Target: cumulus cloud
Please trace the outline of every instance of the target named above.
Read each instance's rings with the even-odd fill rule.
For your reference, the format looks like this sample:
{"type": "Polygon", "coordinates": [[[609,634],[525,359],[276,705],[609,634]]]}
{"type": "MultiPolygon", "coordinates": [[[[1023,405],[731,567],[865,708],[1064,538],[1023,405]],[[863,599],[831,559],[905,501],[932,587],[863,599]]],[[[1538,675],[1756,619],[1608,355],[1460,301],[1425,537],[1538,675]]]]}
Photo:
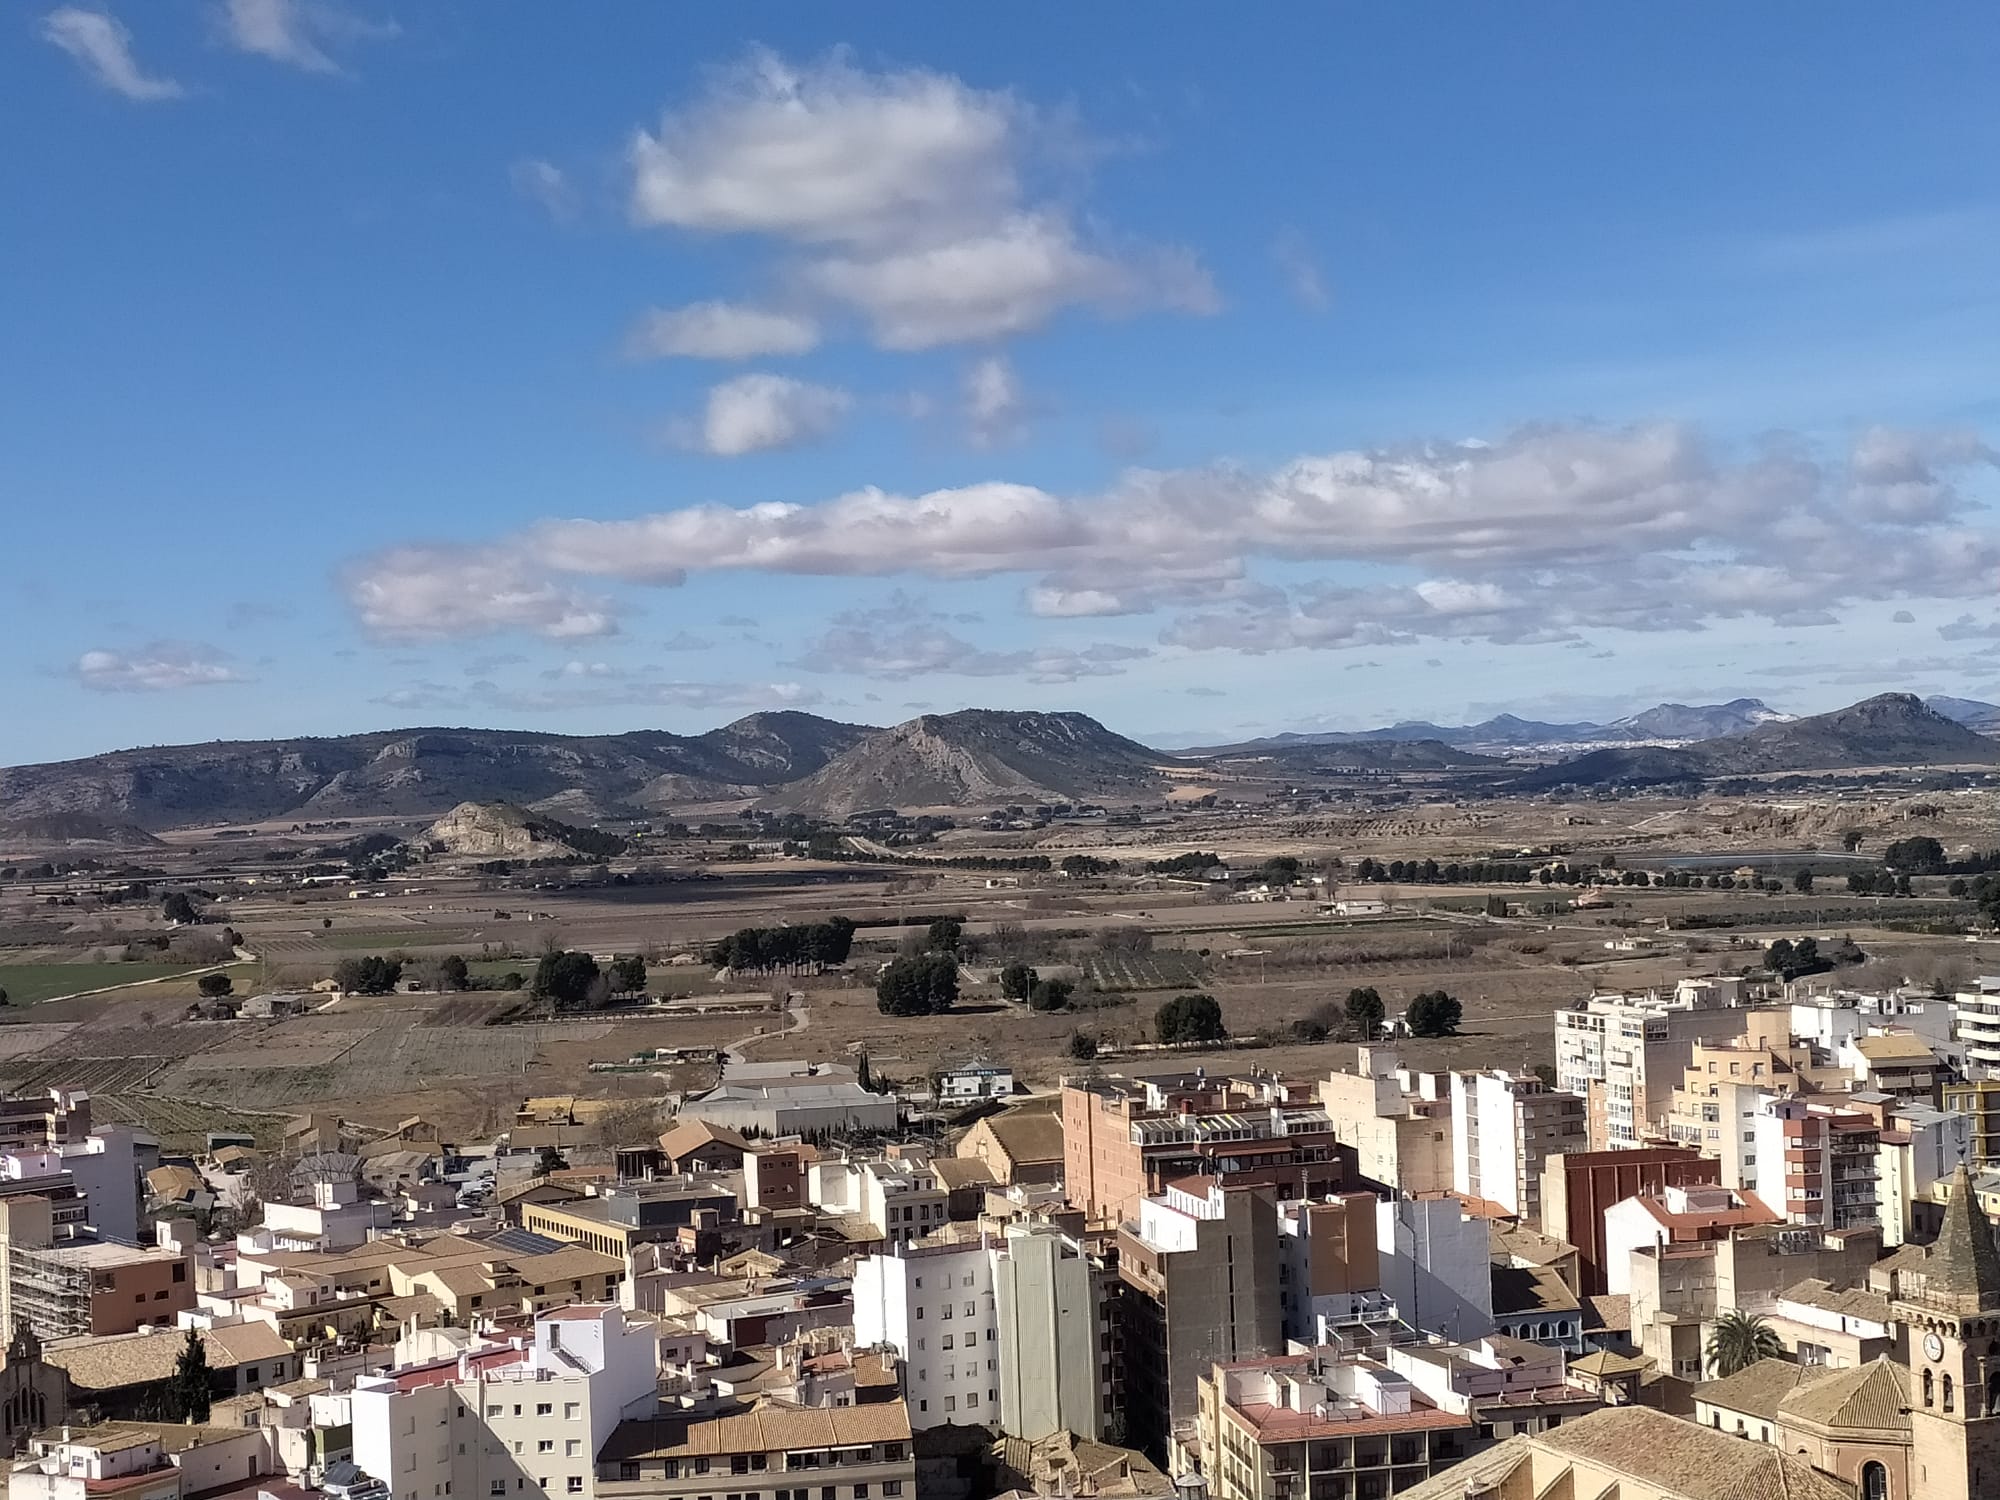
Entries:
{"type": "Polygon", "coordinates": [[[1323,312],[1331,306],[1331,297],[1326,287],[1316,255],[1304,236],[1295,229],[1288,228],[1280,232],[1273,244],[1272,254],[1288,292],[1300,306],[1311,312],[1323,312]]]}
{"type": "Polygon", "coordinates": [[[990,448],[1018,440],[1023,433],[1027,412],[1025,396],[1011,362],[1002,356],[994,355],[977,360],[967,372],[964,384],[964,409],[968,435],[974,447],[990,448]]]}
{"type": "Polygon", "coordinates": [[[515,162],[509,169],[509,179],[516,192],[538,205],[558,222],[567,222],[575,216],[578,206],[576,194],[563,170],[545,159],[529,158],[515,162]]]}
{"type": "Polygon", "coordinates": [[[1950,641],[1989,639],[2000,639],[2000,617],[1981,621],[1968,613],[1961,615],[1949,623],[1939,626],[1937,632],[1941,639],[1950,641]]]}
{"type": "Polygon", "coordinates": [[[820,335],[817,322],[810,317],[744,303],[710,300],[671,309],[652,309],[643,316],[627,340],[627,352],[638,358],[682,357],[725,360],[805,354],[817,346],[820,335]]]}
{"type": "Polygon", "coordinates": [[[980,648],[951,632],[944,616],[915,599],[899,594],[885,608],[848,611],[835,617],[829,629],[809,646],[796,665],[810,671],[848,673],[884,680],[900,680],[937,674],[984,677],[1024,677],[1036,683],[1069,682],[1081,677],[1119,674],[1129,662],[1150,656],[1147,649],[1102,642],[1077,649],[1044,646],[1002,651],[980,648]]]}
{"type": "MultiPolygon", "coordinates": [[[[486,548],[546,581],[569,576],[671,586],[694,570],[956,579],[1020,573],[1029,613],[1056,619],[1177,610],[1167,636],[1175,644],[1252,650],[1391,644],[1433,638],[1519,643],[1562,641],[1602,629],[1696,631],[1719,619],[1758,617],[1804,624],[1857,601],[1989,598],[2000,569],[2000,535],[1976,513],[1890,506],[1856,515],[1855,488],[1893,482],[1876,448],[1847,463],[1784,440],[1738,454],[1716,450],[1689,426],[1657,424],[1620,428],[1549,424],[1500,437],[1307,455],[1264,471],[1231,466],[1128,472],[1102,494],[1073,496],[1000,479],[910,496],[863,488],[816,504],[694,505],[616,521],[551,520],[486,548]],[[1259,565],[1326,564],[1334,576],[1280,591],[1257,579],[1259,565]]],[[[1948,462],[1932,444],[1924,461],[1939,484],[1984,459],[1967,446],[1963,463],[1948,462]]],[[[481,629],[477,611],[446,628],[481,629]]]]}
{"type": "Polygon", "coordinates": [[[72,673],[83,687],[102,692],[136,692],[163,691],[243,682],[249,680],[230,663],[228,656],[211,646],[192,642],[160,641],[128,651],[97,649],[84,652],[73,664],[72,673]]]}
{"type": "Polygon", "coordinates": [[[851,397],[842,390],[769,373],[749,373],[711,388],[699,424],[681,424],[676,435],[684,445],[717,457],[736,457],[762,451],[794,447],[829,437],[852,406],[851,397]]]}
{"type": "Polygon", "coordinates": [[[760,236],[782,247],[779,273],[806,291],[863,317],[882,346],[909,350],[1024,331],[1075,305],[1116,311],[1154,305],[1210,312],[1217,300],[1204,270],[1183,252],[1091,243],[1057,202],[1032,193],[1027,176],[1047,130],[1037,112],[1007,92],[978,90],[955,77],[927,70],[868,72],[839,54],[801,67],[760,49],[739,67],[717,73],[706,94],[633,136],[631,212],[640,225],[695,232],[760,236]]]}
{"type": "Polygon", "coordinates": [[[366,631],[386,640],[417,640],[518,630],[560,640],[615,634],[618,626],[608,604],[539,576],[527,560],[509,549],[432,546],[395,547],[357,560],[343,570],[341,582],[349,602],[366,631]]]}
{"type": "Polygon", "coordinates": [[[1914,624],[1917,617],[1909,610],[1898,610],[1892,614],[1890,622],[1900,624],[1914,624]]]}
{"type": "Polygon", "coordinates": [[[95,83],[135,102],[158,102],[185,97],[185,88],[170,78],[146,73],[134,57],[131,32],[119,21],[105,12],[65,5],[49,12],[43,19],[40,31],[43,39],[72,56],[95,83]]]}
{"type": "Polygon", "coordinates": [[[335,74],[343,71],[327,48],[352,41],[389,38],[400,33],[394,22],[371,22],[323,0],[222,0],[223,35],[234,49],[308,72],[335,74]]]}

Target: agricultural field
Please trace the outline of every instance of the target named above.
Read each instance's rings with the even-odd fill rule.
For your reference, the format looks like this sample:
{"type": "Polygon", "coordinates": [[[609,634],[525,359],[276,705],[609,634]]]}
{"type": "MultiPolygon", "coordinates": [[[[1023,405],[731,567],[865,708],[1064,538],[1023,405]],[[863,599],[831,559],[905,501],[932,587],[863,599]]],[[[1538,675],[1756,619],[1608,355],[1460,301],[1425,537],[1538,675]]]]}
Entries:
{"type": "Polygon", "coordinates": [[[187,965],[139,962],[0,963],[0,988],[7,992],[11,1006],[33,1005],[57,998],[141,982],[187,978],[191,985],[196,971],[187,965]]]}
{"type": "Polygon", "coordinates": [[[1092,957],[1084,968],[1086,980],[1098,990],[1112,992],[1198,989],[1203,981],[1204,969],[1194,954],[1181,950],[1163,950],[1144,954],[1103,954],[1092,957]]]}

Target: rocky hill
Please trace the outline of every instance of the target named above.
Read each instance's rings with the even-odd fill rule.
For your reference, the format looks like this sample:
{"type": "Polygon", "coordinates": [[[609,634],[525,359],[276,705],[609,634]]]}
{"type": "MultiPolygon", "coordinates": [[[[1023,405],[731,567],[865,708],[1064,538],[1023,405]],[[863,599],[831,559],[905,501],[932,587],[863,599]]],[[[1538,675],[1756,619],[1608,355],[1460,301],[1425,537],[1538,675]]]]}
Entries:
{"type": "Polygon", "coordinates": [[[2000,744],[1933,710],[1913,695],[1889,692],[1826,714],[1766,724],[1750,731],[1679,748],[1643,747],[1602,749],[1537,770],[1510,783],[1516,790],[1533,791],[1565,786],[1643,785],[1795,771],[1926,766],[2000,764],[2000,744]]]}
{"type": "Polygon", "coordinates": [[[133,850],[163,847],[162,841],[132,823],[118,822],[87,813],[57,812],[0,818],[0,852],[70,848],[133,850]]]}
{"type": "Polygon", "coordinates": [[[71,761],[0,769],[0,820],[78,813],[147,830],[280,819],[321,820],[346,816],[435,817],[464,802],[503,802],[552,811],[573,820],[663,809],[696,801],[755,795],[810,774],[873,731],[801,713],[759,714],[695,737],[648,730],[609,736],[574,736],[505,730],[421,728],[318,739],[233,742],[126,750],[71,761]]]}
{"type": "Polygon", "coordinates": [[[554,818],[507,803],[464,802],[428,827],[422,838],[448,856],[476,860],[540,860],[570,856],[609,857],[623,851],[624,841],[597,830],[577,828],[554,818]]]}
{"type": "Polygon", "coordinates": [[[836,816],[878,808],[928,808],[1020,802],[1135,800],[1159,794],[1163,768],[1185,764],[1116,734],[1083,714],[967,710],[955,713],[924,716],[868,736],[806,778],[766,800],[767,807],[836,816]]]}

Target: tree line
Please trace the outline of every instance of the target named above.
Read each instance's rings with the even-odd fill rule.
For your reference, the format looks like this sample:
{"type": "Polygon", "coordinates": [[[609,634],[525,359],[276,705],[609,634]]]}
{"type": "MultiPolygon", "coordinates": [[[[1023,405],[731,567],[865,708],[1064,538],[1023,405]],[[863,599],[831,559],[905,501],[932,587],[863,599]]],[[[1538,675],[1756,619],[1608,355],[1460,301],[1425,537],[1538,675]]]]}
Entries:
{"type": "Polygon", "coordinates": [[[745,928],[710,945],[706,957],[717,966],[740,971],[767,971],[777,969],[794,969],[807,965],[838,965],[848,961],[857,924],[843,916],[820,922],[785,926],[745,928]]]}

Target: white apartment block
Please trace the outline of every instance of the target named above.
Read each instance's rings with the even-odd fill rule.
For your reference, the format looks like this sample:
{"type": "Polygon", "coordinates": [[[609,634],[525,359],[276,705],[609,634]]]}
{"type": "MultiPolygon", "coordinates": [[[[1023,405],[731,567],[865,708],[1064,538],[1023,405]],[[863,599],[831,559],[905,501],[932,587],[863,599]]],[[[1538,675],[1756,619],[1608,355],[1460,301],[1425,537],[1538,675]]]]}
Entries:
{"type": "Polygon", "coordinates": [[[872,1255],[856,1263],[852,1286],[857,1347],[893,1350],[912,1430],[957,1423],[992,1423],[1001,1419],[998,1326],[992,1253],[983,1245],[903,1246],[891,1253],[872,1255]]]}
{"type": "Polygon", "coordinates": [[[896,1157],[873,1159],[837,1159],[812,1163],[808,1176],[808,1195],[813,1205],[825,1213],[852,1214],[864,1220],[891,1248],[906,1246],[935,1233],[948,1219],[948,1193],[925,1152],[914,1149],[896,1157]]]}
{"type": "Polygon", "coordinates": [[[1972,990],[1958,992],[1954,998],[1955,1011],[1954,1038],[1965,1050],[1968,1076],[1975,1079],[1993,1076],[2000,1071],[2000,976],[1980,976],[1972,990]]]}
{"type": "Polygon", "coordinates": [[[1451,1074],[1453,1191],[1489,1200],[1531,1223],[1541,1222],[1541,1173],[1548,1157],[1587,1148],[1586,1106],[1581,1095],[1551,1089],[1538,1078],[1497,1070],[1481,1073],[1460,1072],[1451,1074]]]}
{"type": "Polygon", "coordinates": [[[628,1322],[621,1308],[600,1305],[558,1308],[537,1317],[532,1339],[470,1346],[456,1355],[357,1378],[352,1398],[354,1463],[389,1488],[389,1500],[499,1500],[541,1494],[594,1497],[597,1455],[621,1420],[653,1416],[658,1411],[654,1326],[628,1322]]]}
{"type": "Polygon", "coordinates": [[[1634,1148],[1662,1131],[1674,1089],[1682,1083],[1694,1042],[1724,1040],[1742,1033],[1743,1015],[1733,1006],[1740,993],[1740,980],[1719,978],[1681,980],[1672,996],[1595,994],[1583,1006],[1554,1014],[1557,1087],[1587,1100],[1591,1149],[1634,1148]]]}
{"type": "Polygon", "coordinates": [[[1339,1140],[1354,1147],[1360,1174],[1371,1181],[1414,1194],[1450,1188],[1453,1169],[1453,1120],[1444,1074],[1415,1072],[1403,1067],[1395,1048],[1366,1044],[1359,1049],[1359,1065],[1354,1073],[1335,1072],[1319,1084],[1319,1098],[1339,1140]]]}
{"type": "Polygon", "coordinates": [[[1494,1332],[1489,1226],[1486,1220],[1467,1216],[1459,1199],[1450,1198],[1383,1200],[1377,1205],[1377,1256],[1379,1288],[1406,1322],[1423,1333],[1437,1334],[1450,1341],[1476,1340],[1494,1332]]]}

